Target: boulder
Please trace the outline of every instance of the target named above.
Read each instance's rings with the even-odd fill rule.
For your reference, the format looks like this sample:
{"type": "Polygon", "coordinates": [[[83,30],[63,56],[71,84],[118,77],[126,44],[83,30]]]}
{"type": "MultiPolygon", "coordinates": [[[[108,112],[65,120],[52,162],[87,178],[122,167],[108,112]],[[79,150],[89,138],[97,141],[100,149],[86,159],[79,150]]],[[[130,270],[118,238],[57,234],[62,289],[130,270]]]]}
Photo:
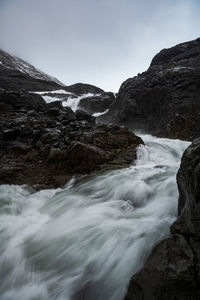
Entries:
{"type": "Polygon", "coordinates": [[[108,93],[104,93],[98,96],[97,96],[82,98],[79,103],[79,108],[88,112],[92,114],[98,112],[103,112],[109,108],[115,99],[115,97],[113,93],[109,92],[108,93]]]}
{"type": "Polygon", "coordinates": [[[84,120],[91,121],[95,122],[95,118],[86,112],[82,110],[78,109],[75,113],[77,120],[82,121],[84,120]]]}

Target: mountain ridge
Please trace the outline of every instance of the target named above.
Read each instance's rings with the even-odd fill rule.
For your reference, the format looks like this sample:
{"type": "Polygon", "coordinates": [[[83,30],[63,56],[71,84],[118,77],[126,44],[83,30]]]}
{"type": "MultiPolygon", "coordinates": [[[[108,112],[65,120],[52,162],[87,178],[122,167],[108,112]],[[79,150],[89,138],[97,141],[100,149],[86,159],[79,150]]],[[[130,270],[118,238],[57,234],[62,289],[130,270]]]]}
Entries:
{"type": "Polygon", "coordinates": [[[24,60],[19,58],[4,51],[0,49],[0,77],[1,79],[0,84],[0,88],[7,90],[30,91],[49,91],[63,89],[69,92],[72,92],[76,94],[93,93],[95,94],[104,92],[104,90],[91,84],[77,83],[67,86],[65,85],[56,78],[36,68],[24,60]]]}

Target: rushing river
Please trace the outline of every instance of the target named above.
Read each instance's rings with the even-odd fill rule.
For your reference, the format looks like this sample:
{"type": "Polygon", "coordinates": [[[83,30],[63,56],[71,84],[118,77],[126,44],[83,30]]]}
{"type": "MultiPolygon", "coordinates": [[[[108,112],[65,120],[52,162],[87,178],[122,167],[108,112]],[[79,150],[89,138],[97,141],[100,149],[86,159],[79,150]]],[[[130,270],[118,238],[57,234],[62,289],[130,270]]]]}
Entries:
{"type": "Polygon", "coordinates": [[[160,139],[149,136],[141,136],[147,145],[139,147],[137,164],[126,169],[116,170],[93,176],[82,177],[78,182],[72,181],[63,189],[34,192],[26,187],[2,185],[0,187],[0,300],[123,300],[131,275],[140,269],[153,246],[168,235],[170,225],[175,219],[177,212],[177,201],[178,195],[176,183],[176,173],[179,166],[182,153],[189,143],[177,140],[160,139]]]}

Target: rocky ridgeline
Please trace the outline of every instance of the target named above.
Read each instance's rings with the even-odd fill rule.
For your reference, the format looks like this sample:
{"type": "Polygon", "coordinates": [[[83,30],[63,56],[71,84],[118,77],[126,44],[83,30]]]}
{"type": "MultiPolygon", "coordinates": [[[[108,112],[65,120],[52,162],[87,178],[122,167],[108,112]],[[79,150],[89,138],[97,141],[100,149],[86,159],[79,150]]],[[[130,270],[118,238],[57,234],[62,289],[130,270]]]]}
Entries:
{"type": "Polygon", "coordinates": [[[148,259],[143,269],[133,276],[125,300],[175,300],[200,300],[200,139],[196,139],[188,148],[185,152],[183,156],[180,168],[177,175],[177,179],[179,192],[178,218],[171,227],[171,236],[157,245],[148,259]]]}
{"type": "Polygon", "coordinates": [[[168,49],[164,49],[154,57],[148,70],[124,82],[120,89],[117,97],[107,114],[103,115],[98,118],[99,122],[115,122],[119,124],[127,126],[132,129],[141,131],[162,137],[177,138],[185,140],[192,140],[199,136],[200,126],[200,117],[199,119],[200,106],[200,39],[184,43],[168,49]]]}
{"type": "Polygon", "coordinates": [[[67,182],[73,176],[79,174],[85,174],[102,169],[129,166],[136,157],[136,147],[143,142],[140,138],[136,136],[126,128],[115,125],[96,125],[94,117],[78,109],[75,114],[69,107],[63,107],[59,101],[48,104],[47,105],[40,95],[21,92],[8,92],[1,90],[0,97],[0,184],[26,184],[34,186],[38,189],[45,188],[51,188],[61,186],[67,182]]]}

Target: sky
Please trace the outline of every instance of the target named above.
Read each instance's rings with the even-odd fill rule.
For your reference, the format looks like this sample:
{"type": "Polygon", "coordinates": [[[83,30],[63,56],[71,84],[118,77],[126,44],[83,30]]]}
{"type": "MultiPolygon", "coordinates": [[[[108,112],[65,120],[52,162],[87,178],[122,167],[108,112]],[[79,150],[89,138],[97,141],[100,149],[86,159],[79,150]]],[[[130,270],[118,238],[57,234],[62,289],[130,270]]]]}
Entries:
{"type": "Polygon", "coordinates": [[[200,0],[0,0],[0,48],[25,60],[47,73],[54,76],[67,85],[79,82],[93,84],[107,91],[117,92],[123,81],[144,71],[148,68],[154,55],[164,48],[168,48],[177,44],[200,37],[200,0]]]}

